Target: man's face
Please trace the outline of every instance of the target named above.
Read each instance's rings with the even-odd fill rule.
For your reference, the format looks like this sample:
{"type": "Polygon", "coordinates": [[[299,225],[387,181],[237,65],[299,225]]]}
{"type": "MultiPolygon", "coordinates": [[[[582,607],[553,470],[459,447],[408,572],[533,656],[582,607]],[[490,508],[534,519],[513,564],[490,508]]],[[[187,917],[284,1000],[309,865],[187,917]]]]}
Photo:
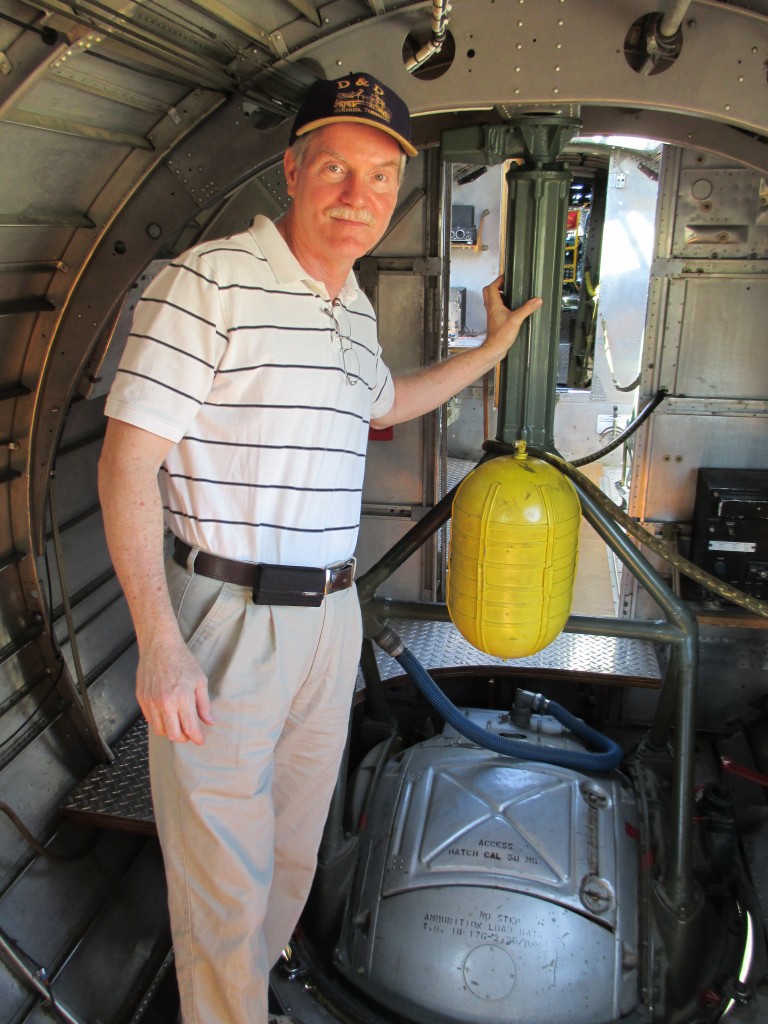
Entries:
{"type": "Polygon", "coordinates": [[[350,264],[375,246],[385,232],[396,204],[401,151],[395,139],[379,129],[365,125],[343,123],[324,126],[311,132],[300,166],[289,149],[285,158],[285,170],[288,192],[293,198],[291,217],[292,238],[298,245],[322,256],[345,259],[350,264]]]}

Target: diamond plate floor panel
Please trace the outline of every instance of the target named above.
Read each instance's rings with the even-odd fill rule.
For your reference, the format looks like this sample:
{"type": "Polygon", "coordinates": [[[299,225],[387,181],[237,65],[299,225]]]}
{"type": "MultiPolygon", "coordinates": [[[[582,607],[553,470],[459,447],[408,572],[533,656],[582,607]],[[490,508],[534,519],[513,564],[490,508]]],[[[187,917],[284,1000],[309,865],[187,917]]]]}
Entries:
{"type": "Polygon", "coordinates": [[[147,723],[140,718],[123,736],[113,749],[115,760],[110,764],[98,765],[70,795],[60,810],[65,816],[97,826],[149,833],[155,833],[154,816],[150,793],[147,744],[147,723]]]}
{"type": "MultiPolygon", "coordinates": [[[[654,645],[648,642],[608,636],[596,636],[563,632],[549,645],[537,654],[522,659],[499,659],[478,651],[465,640],[451,622],[423,622],[391,619],[391,625],[427,670],[483,666],[502,666],[511,670],[526,669],[579,674],[593,680],[654,687],[661,683],[659,664],[654,645]]],[[[382,678],[388,679],[402,675],[403,671],[397,662],[382,651],[377,651],[377,660],[382,678]]]]}

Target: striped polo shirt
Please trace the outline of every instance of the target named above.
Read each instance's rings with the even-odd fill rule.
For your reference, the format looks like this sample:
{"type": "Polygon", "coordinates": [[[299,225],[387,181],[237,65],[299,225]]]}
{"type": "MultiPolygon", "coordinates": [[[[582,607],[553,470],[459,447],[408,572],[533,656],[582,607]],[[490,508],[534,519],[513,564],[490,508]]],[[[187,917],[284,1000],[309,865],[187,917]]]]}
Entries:
{"type": "Polygon", "coordinates": [[[223,557],[244,561],[323,566],[343,561],[353,554],[357,537],[369,422],[389,410],[395,397],[392,378],[380,355],[374,311],[351,274],[334,304],[324,285],[309,278],[269,219],[259,216],[248,232],[195,247],[166,266],[147,289],[137,305],[129,338],[106,407],[106,413],[174,442],[159,475],[167,526],[186,543],[223,557]]]}

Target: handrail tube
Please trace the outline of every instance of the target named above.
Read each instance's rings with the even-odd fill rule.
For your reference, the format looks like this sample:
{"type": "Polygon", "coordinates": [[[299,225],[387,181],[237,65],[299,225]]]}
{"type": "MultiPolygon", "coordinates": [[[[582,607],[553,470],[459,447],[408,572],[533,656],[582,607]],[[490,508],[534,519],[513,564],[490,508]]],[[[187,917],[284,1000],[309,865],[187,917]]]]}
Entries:
{"type": "Polygon", "coordinates": [[[674,747],[672,804],[674,833],[672,839],[668,874],[663,883],[663,890],[671,907],[681,917],[687,916],[694,908],[694,889],[692,873],[692,835],[688,826],[693,816],[694,755],[695,745],[695,686],[698,661],[698,626],[694,615],[666,585],[660,575],[575,479],[585,518],[628,567],[680,632],[678,638],[672,641],[675,652],[662,687],[660,706],[667,709],[674,693],[676,697],[676,742],[674,747]]]}
{"type": "Polygon", "coordinates": [[[661,576],[652,566],[641,552],[614,523],[586,490],[582,488],[579,481],[571,480],[578,491],[584,517],[648,591],[651,596],[681,633],[697,629],[696,618],[666,584],[661,576]]]}
{"type": "MultiPolygon", "coordinates": [[[[656,643],[676,643],[680,638],[680,629],[662,620],[644,620],[616,619],[611,617],[570,615],[561,631],[573,634],[603,636],[607,635],[656,643]]],[[[451,621],[445,602],[426,602],[384,597],[373,597],[366,603],[375,617],[424,621],[451,621]]]]}
{"type": "Polygon", "coordinates": [[[677,627],[661,620],[616,619],[602,616],[570,616],[564,627],[563,632],[591,635],[606,635],[655,643],[675,643],[679,638],[680,633],[677,627]]]}
{"type": "Polygon", "coordinates": [[[453,499],[458,488],[458,484],[449,491],[394,545],[385,554],[382,558],[357,580],[357,589],[361,603],[368,601],[373,595],[378,587],[385,581],[439,529],[451,516],[453,499]]]}

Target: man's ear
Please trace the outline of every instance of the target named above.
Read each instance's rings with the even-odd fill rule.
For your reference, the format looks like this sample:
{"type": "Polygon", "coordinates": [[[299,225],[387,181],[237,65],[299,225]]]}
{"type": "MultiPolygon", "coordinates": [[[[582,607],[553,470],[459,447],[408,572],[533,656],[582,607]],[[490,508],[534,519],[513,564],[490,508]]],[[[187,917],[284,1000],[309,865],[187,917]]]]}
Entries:
{"type": "Polygon", "coordinates": [[[283,158],[284,172],[287,188],[287,192],[289,196],[293,195],[295,189],[295,185],[298,169],[295,157],[290,147],[285,153],[283,158]]]}

